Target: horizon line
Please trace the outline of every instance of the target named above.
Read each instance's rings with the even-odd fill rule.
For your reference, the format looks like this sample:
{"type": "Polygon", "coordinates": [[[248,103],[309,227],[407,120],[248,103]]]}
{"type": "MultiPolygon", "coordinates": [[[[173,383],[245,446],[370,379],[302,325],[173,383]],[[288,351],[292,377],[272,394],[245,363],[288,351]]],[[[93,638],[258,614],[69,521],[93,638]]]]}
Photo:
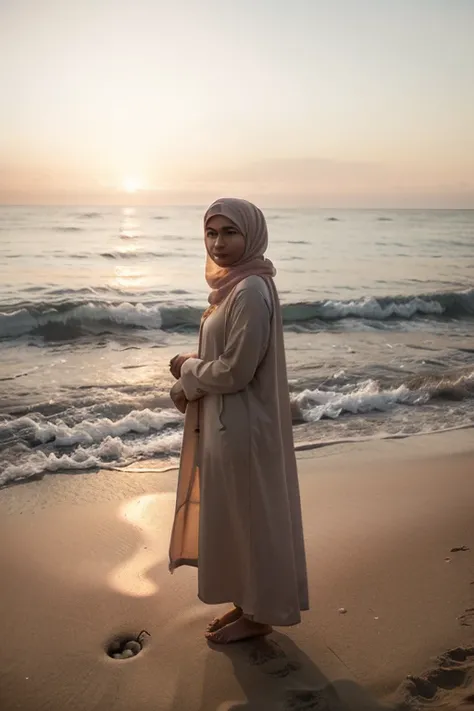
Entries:
{"type": "MultiPolygon", "coordinates": [[[[132,202],[116,203],[0,203],[0,208],[79,208],[83,207],[92,208],[99,208],[138,209],[143,208],[154,209],[173,208],[206,209],[209,203],[179,203],[157,204],[151,203],[147,204],[143,203],[133,204],[132,202]]],[[[268,204],[263,206],[263,209],[269,210],[302,210],[304,209],[315,210],[380,211],[410,211],[414,210],[437,211],[460,211],[464,212],[469,211],[474,211],[474,206],[470,207],[437,207],[420,205],[416,206],[334,206],[299,204],[285,206],[268,204]]],[[[258,204],[262,205],[261,200],[258,204]]]]}

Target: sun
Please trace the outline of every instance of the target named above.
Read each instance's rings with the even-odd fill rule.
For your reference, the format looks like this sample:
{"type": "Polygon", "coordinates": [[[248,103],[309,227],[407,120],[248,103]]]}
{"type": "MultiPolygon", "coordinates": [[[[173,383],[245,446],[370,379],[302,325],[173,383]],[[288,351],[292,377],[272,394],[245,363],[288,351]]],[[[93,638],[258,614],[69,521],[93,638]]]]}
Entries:
{"type": "Polygon", "coordinates": [[[130,193],[135,193],[143,188],[143,182],[138,178],[134,176],[126,176],[122,181],[122,187],[125,192],[130,193]]]}

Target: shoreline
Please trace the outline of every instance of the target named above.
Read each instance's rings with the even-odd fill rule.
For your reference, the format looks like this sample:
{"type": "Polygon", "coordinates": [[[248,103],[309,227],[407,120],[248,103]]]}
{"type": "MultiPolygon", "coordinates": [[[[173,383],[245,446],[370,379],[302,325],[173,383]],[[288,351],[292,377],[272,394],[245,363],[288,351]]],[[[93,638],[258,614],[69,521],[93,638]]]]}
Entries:
{"type": "MultiPolygon", "coordinates": [[[[352,437],[329,440],[295,440],[294,449],[297,456],[306,451],[314,452],[316,457],[317,451],[329,447],[353,446],[388,441],[393,441],[426,437],[436,435],[443,435],[459,431],[474,429],[474,423],[433,430],[408,433],[389,433],[364,437],[352,437]]],[[[165,474],[179,469],[179,458],[177,454],[175,463],[160,467],[155,464],[148,467],[135,466],[142,462],[156,462],[163,461],[164,457],[155,457],[139,460],[120,466],[99,466],[89,469],[74,469],[50,471],[46,470],[39,474],[10,481],[0,486],[0,493],[13,487],[41,481],[50,476],[73,476],[83,474],[85,475],[108,471],[112,472],[143,473],[158,473],[165,474]]]]}
{"type": "Polygon", "coordinates": [[[429,707],[454,709],[474,691],[474,612],[474,525],[473,508],[474,444],[470,431],[459,430],[427,437],[362,442],[300,452],[298,456],[312,605],[299,627],[275,632],[268,640],[216,651],[205,644],[202,633],[208,619],[221,609],[204,606],[196,598],[195,570],[183,569],[170,576],[167,570],[167,550],[174,505],[175,473],[153,471],[136,474],[103,470],[97,473],[61,474],[0,490],[0,529],[4,543],[0,555],[0,570],[4,595],[2,628],[8,644],[0,648],[0,702],[4,710],[36,711],[41,706],[49,711],[140,708],[146,711],[226,711],[238,707],[256,711],[319,708],[355,709],[381,711],[402,700],[406,709],[423,708],[423,670],[435,668],[424,675],[435,691],[429,707]],[[116,634],[139,634],[144,628],[151,634],[137,658],[123,661],[110,660],[103,649],[116,634]],[[451,658],[432,661],[452,648],[464,649],[465,659],[451,658]],[[458,674],[448,690],[442,674],[458,674]],[[470,550],[450,552],[465,545],[470,550]],[[416,681],[403,681],[409,673],[416,681]]]}
{"type": "MultiPolygon", "coordinates": [[[[11,351],[6,363],[3,399],[1,483],[61,468],[73,470],[85,466],[96,469],[115,465],[121,468],[155,456],[161,458],[161,467],[168,467],[170,455],[176,456],[179,450],[181,420],[177,417],[169,397],[172,378],[168,371],[168,360],[177,352],[188,348],[183,337],[172,337],[169,342],[150,345],[108,342],[102,347],[62,344],[56,357],[53,349],[45,347],[42,363],[54,368],[56,381],[45,385],[47,372],[36,369],[33,348],[26,364],[11,351]]],[[[288,333],[285,341],[292,402],[293,432],[297,447],[331,445],[335,442],[409,435],[474,424],[473,335],[466,330],[456,338],[420,331],[349,332],[288,333]]]]}

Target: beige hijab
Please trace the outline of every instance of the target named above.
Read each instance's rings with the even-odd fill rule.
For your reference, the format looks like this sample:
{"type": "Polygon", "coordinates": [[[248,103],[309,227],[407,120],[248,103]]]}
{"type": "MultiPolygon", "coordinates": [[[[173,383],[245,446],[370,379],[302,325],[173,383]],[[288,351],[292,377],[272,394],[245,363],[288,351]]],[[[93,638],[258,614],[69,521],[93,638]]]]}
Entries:
{"type": "Polygon", "coordinates": [[[206,227],[209,219],[217,215],[226,217],[236,226],[245,238],[246,246],[242,259],[230,267],[220,267],[207,255],[205,276],[208,284],[211,289],[208,299],[211,306],[215,306],[223,301],[240,281],[251,275],[274,277],[276,272],[272,262],[264,257],[268,244],[268,233],[265,218],[260,209],[246,200],[231,198],[222,198],[213,203],[208,209],[204,217],[204,226],[206,227]]]}

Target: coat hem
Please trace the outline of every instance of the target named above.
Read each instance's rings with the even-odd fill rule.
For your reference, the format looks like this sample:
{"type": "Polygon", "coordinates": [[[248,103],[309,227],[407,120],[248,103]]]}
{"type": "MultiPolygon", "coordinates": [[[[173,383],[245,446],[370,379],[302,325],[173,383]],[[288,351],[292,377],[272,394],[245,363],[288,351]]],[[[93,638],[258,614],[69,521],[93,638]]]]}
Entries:
{"type": "Polygon", "coordinates": [[[172,573],[178,568],[184,566],[188,566],[198,568],[198,562],[196,559],[186,558],[179,558],[173,561],[170,561],[169,566],[169,572],[172,573]]]}
{"type": "MultiPolygon", "coordinates": [[[[264,618],[257,615],[246,613],[245,606],[241,605],[237,599],[234,600],[227,597],[223,598],[204,599],[200,593],[197,594],[198,599],[205,604],[210,605],[231,604],[239,607],[250,617],[256,622],[269,625],[273,627],[294,627],[302,623],[301,615],[299,615],[297,620],[289,622],[275,621],[275,618],[270,617],[264,618]]],[[[309,606],[306,608],[301,608],[300,612],[305,612],[309,611],[309,606]]]]}

